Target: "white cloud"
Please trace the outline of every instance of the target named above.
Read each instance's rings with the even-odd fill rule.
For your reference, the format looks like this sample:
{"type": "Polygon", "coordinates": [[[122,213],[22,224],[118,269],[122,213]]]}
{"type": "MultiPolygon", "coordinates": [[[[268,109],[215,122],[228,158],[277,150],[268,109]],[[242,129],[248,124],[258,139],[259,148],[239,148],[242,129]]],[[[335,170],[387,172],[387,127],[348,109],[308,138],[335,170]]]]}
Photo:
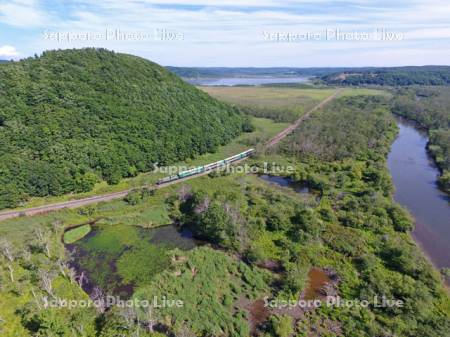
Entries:
{"type": "Polygon", "coordinates": [[[13,26],[24,28],[40,27],[49,22],[49,17],[45,12],[40,10],[36,1],[32,0],[16,0],[6,3],[0,3],[0,22],[13,26]]]}
{"type": "MultiPolygon", "coordinates": [[[[381,55],[379,50],[388,50],[399,58],[370,58],[375,63],[409,62],[416,57],[417,51],[429,48],[430,52],[426,54],[426,63],[442,63],[443,57],[449,57],[449,50],[429,44],[438,39],[444,45],[450,38],[448,19],[450,15],[450,5],[447,0],[435,0],[432,5],[424,0],[344,0],[338,3],[328,0],[126,0],[105,0],[94,2],[90,0],[70,0],[57,3],[53,0],[0,0],[0,21],[20,28],[37,27],[41,30],[20,46],[21,52],[31,54],[47,49],[93,46],[104,47],[118,51],[138,54],[163,64],[194,65],[260,65],[269,66],[273,64],[296,65],[321,65],[350,64],[369,61],[366,54],[363,60],[360,55],[364,51],[371,55],[381,55]],[[378,28],[386,28],[389,32],[403,33],[406,41],[396,44],[387,42],[361,43],[350,43],[312,42],[297,44],[276,45],[262,41],[262,32],[291,33],[312,33],[323,32],[328,28],[337,28],[343,31],[358,31],[371,32],[378,28]],[[183,34],[184,41],[163,43],[114,41],[94,41],[72,43],[48,41],[42,38],[43,31],[65,32],[104,32],[106,28],[132,32],[153,32],[155,28],[166,29],[183,34]],[[340,55],[335,48],[342,49],[340,55]]],[[[2,43],[17,43],[13,40],[2,43]]]]}
{"type": "Polygon", "coordinates": [[[0,57],[15,57],[19,56],[19,52],[16,50],[14,46],[6,45],[2,45],[4,46],[0,46],[0,57]]]}

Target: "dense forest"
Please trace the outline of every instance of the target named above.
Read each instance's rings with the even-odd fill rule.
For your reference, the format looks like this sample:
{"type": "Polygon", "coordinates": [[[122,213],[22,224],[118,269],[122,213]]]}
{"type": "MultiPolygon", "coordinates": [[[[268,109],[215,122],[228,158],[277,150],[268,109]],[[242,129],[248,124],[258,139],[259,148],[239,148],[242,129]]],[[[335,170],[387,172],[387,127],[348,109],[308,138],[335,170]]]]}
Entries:
{"type": "Polygon", "coordinates": [[[245,119],[237,110],[215,100],[161,67],[151,62],[131,55],[119,54],[102,49],[46,51],[41,56],[0,65],[0,184],[0,208],[14,207],[30,196],[60,195],[65,193],[89,191],[97,181],[104,180],[113,185],[124,177],[129,177],[151,169],[155,163],[166,164],[212,151],[231,140],[242,131],[245,119]]]}
{"type": "MultiPolygon", "coordinates": [[[[355,97],[343,97],[337,100],[331,105],[325,108],[326,113],[313,115],[307,121],[299,126],[290,137],[290,141],[284,144],[284,152],[298,156],[311,156],[319,160],[332,161],[346,158],[365,159],[369,155],[373,157],[378,151],[367,151],[367,149],[386,149],[391,142],[392,133],[382,132],[394,128],[394,122],[387,112],[389,108],[389,100],[382,96],[357,96],[355,97]]],[[[380,154],[384,156],[385,152],[380,154]]]]}
{"type": "Polygon", "coordinates": [[[326,74],[320,78],[327,84],[336,85],[347,85],[351,86],[368,85],[397,86],[420,85],[450,85],[450,66],[422,66],[420,67],[397,67],[387,68],[351,69],[350,71],[338,72],[331,74],[326,74]]]}
{"type": "Polygon", "coordinates": [[[450,194],[450,90],[446,87],[411,87],[413,88],[396,89],[396,94],[392,104],[392,109],[394,113],[416,121],[429,130],[429,141],[428,148],[435,159],[437,164],[442,172],[439,181],[443,188],[450,194]]]}

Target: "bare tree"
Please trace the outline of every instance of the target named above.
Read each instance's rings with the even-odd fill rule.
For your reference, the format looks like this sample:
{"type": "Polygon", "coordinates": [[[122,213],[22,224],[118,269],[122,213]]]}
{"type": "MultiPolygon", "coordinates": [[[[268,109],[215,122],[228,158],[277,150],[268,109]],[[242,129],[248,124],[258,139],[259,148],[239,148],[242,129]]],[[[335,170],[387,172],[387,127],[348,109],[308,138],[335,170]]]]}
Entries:
{"type": "Polygon", "coordinates": [[[15,258],[15,254],[13,248],[13,247],[9,241],[3,238],[0,242],[0,251],[1,253],[6,259],[9,263],[7,267],[9,271],[10,277],[11,282],[14,282],[14,269],[12,263],[14,262],[15,258]]]}
{"type": "Polygon", "coordinates": [[[10,262],[14,262],[15,258],[13,247],[9,241],[5,239],[2,239],[0,242],[0,251],[3,256],[10,262]]]}
{"type": "Polygon", "coordinates": [[[53,291],[53,281],[55,276],[52,272],[42,269],[40,271],[39,269],[40,286],[43,290],[47,292],[50,296],[54,298],[55,297],[53,291]]]}
{"type": "Polygon", "coordinates": [[[33,289],[32,287],[31,292],[35,300],[39,310],[43,309],[42,308],[40,304],[39,300],[34,290],[34,287],[33,289]]]}
{"type": "Polygon", "coordinates": [[[42,229],[43,228],[38,228],[35,232],[37,238],[39,243],[43,248],[48,258],[49,257],[50,258],[51,257],[50,246],[51,239],[50,238],[50,234],[49,232],[42,229]]]}
{"type": "Polygon", "coordinates": [[[67,275],[69,279],[72,284],[76,282],[77,274],[75,269],[73,268],[68,268],[67,273],[67,275]]]}
{"type": "Polygon", "coordinates": [[[98,287],[94,287],[93,291],[91,295],[92,298],[96,305],[96,306],[100,313],[104,313],[106,310],[107,309],[106,298],[105,294],[102,289],[98,287]]]}
{"type": "Polygon", "coordinates": [[[57,264],[59,268],[60,273],[65,277],[68,277],[68,273],[70,268],[68,264],[61,258],[59,258],[57,262],[57,264]]]}
{"type": "Polygon", "coordinates": [[[30,249],[28,248],[24,248],[22,252],[22,257],[23,255],[24,260],[28,262],[31,261],[32,254],[31,253],[30,249]]]}
{"type": "Polygon", "coordinates": [[[53,233],[57,233],[63,228],[63,224],[62,220],[56,219],[58,220],[53,221],[52,224],[52,229],[53,233]]]}
{"type": "Polygon", "coordinates": [[[133,307],[125,307],[127,308],[122,308],[122,310],[120,310],[120,316],[124,319],[125,327],[126,329],[130,330],[134,327],[136,320],[136,313],[133,307]]]}
{"type": "Polygon", "coordinates": [[[8,268],[10,275],[10,279],[13,284],[14,282],[14,270],[11,264],[8,264],[7,268],[8,268]]]}
{"type": "Polygon", "coordinates": [[[83,288],[83,286],[88,280],[86,275],[84,271],[82,271],[82,272],[78,277],[78,283],[81,288],[83,288]]]}

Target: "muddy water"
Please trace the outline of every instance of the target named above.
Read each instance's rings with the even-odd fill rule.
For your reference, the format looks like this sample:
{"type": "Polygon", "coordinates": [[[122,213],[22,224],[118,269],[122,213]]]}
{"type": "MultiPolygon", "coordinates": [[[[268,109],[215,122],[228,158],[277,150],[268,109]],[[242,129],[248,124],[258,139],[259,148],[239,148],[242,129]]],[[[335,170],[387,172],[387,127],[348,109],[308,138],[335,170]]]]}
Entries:
{"type": "Polygon", "coordinates": [[[327,273],[323,270],[318,268],[311,268],[308,274],[308,286],[304,293],[304,300],[310,300],[319,299],[325,296],[323,293],[323,288],[332,281],[331,280],[327,273]]]}
{"type": "Polygon", "coordinates": [[[399,117],[397,121],[400,129],[399,135],[393,144],[388,159],[388,164],[396,190],[395,199],[409,210],[416,220],[416,227],[412,235],[437,267],[450,267],[450,206],[449,199],[438,187],[436,182],[439,172],[426,150],[428,140],[426,132],[417,128],[415,124],[399,117]]]}

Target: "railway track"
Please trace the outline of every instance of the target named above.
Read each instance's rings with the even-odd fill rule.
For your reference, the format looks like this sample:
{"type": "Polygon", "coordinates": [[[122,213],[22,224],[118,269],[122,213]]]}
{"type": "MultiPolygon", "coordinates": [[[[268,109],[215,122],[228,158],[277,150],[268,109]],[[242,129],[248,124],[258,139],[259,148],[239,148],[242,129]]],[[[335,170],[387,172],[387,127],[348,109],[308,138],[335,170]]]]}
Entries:
{"type": "MultiPolygon", "coordinates": [[[[124,198],[132,189],[127,189],[127,190],[116,192],[74,200],[67,201],[19,210],[13,210],[0,212],[0,221],[21,216],[30,216],[47,213],[56,210],[76,208],[105,201],[109,201],[124,198]]],[[[299,118],[295,122],[267,142],[266,149],[276,144],[288,135],[299,126],[301,122],[308,118],[313,112],[321,108],[338,96],[342,89],[338,89],[336,92],[321,102],[299,118]]],[[[141,188],[159,189],[171,185],[208,174],[211,171],[206,171],[198,174],[176,180],[160,185],[141,186],[141,188]]],[[[232,163],[238,163],[248,158],[246,157],[232,163]]]]}

